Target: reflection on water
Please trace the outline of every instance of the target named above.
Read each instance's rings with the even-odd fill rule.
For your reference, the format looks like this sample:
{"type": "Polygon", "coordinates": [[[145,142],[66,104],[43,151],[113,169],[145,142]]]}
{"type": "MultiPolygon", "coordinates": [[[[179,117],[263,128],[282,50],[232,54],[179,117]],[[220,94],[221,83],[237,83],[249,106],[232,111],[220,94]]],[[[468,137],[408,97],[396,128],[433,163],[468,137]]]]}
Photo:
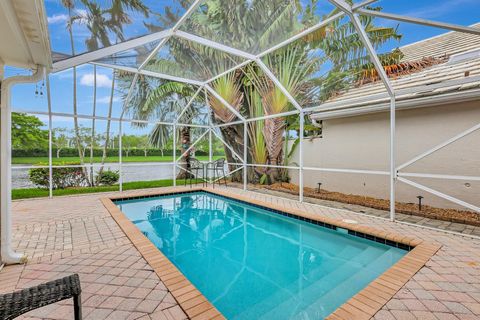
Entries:
{"type": "Polygon", "coordinates": [[[172,196],[125,201],[118,203],[121,209],[137,226],[228,319],[321,319],[333,311],[405,254],[402,250],[342,234],[338,232],[281,216],[258,208],[204,193],[192,193],[172,196]]]}

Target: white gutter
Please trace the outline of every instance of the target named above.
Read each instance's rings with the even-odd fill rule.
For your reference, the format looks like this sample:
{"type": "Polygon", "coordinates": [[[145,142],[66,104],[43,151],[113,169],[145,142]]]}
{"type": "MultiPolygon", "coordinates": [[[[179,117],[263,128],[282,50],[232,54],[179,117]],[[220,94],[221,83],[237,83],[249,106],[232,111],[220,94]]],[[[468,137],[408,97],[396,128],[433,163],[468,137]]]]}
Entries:
{"type": "Polygon", "coordinates": [[[0,120],[1,125],[0,132],[0,217],[1,232],[0,249],[0,258],[3,263],[8,264],[21,263],[25,261],[26,257],[22,254],[14,252],[12,248],[12,230],[11,207],[11,95],[10,97],[11,89],[14,85],[24,83],[35,83],[41,80],[45,74],[45,68],[37,65],[37,70],[30,76],[16,76],[8,78],[2,81],[1,89],[0,120]]]}
{"type": "MultiPolygon", "coordinates": [[[[480,89],[468,91],[462,91],[434,96],[427,96],[420,98],[401,100],[396,102],[396,106],[397,110],[402,110],[429,107],[440,106],[452,103],[466,102],[473,101],[480,99],[480,89]]],[[[385,112],[389,110],[389,102],[383,102],[365,106],[349,108],[347,107],[342,109],[321,111],[310,115],[312,121],[324,120],[337,118],[357,116],[368,114],[385,112]]]]}

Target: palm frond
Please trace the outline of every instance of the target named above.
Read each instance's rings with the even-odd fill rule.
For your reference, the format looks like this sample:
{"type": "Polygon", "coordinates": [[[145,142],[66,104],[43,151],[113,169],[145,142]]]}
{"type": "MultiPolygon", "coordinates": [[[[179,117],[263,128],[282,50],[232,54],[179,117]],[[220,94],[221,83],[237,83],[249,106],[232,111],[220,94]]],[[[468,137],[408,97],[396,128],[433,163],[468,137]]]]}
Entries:
{"type": "MultiPolygon", "coordinates": [[[[212,88],[231,106],[238,112],[243,102],[243,94],[241,91],[241,84],[238,80],[238,76],[233,72],[219,78],[212,82],[212,88]]],[[[209,92],[208,98],[210,107],[211,107],[217,119],[225,123],[230,122],[236,117],[227,107],[214,96],[209,92]]]]}

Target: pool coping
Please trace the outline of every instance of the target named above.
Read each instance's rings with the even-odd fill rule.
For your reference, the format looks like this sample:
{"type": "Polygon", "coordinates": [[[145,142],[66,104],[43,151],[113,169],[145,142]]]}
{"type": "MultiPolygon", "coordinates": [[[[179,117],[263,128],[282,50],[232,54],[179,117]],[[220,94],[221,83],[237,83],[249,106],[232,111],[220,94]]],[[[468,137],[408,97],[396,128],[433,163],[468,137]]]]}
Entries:
{"type": "Polygon", "coordinates": [[[220,189],[214,189],[210,187],[199,187],[178,187],[174,190],[158,190],[134,192],[127,194],[117,195],[101,198],[101,202],[143,257],[152,268],[190,319],[198,320],[203,319],[226,319],[173,264],[133,223],[119,208],[113,201],[156,196],[203,191],[281,212],[298,219],[305,221],[316,221],[325,225],[346,229],[353,235],[367,235],[393,243],[407,246],[412,249],[396,263],[325,318],[330,320],[369,319],[375,315],[426,263],[441,247],[441,245],[416,238],[387,232],[360,224],[354,224],[338,219],[322,216],[299,209],[289,208],[272,203],[261,201],[245,196],[220,189]]]}

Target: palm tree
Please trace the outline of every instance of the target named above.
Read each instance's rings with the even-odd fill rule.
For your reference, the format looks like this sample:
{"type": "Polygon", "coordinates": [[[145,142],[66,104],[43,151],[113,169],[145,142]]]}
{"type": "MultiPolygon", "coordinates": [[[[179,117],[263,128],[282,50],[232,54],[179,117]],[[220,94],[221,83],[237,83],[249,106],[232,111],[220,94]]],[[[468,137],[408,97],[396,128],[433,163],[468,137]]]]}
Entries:
{"type": "MultiPolygon", "coordinates": [[[[83,174],[88,182],[88,173],[84,165],[84,155],[85,157],[84,149],[82,148],[80,127],[78,122],[77,93],[77,72],[76,67],[73,67],[73,79],[72,83],[73,87],[72,102],[74,118],[74,130],[75,142],[78,151],[80,164],[83,174]]],[[[74,23],[79,19],[77,15],[72,15],[75,8],[75,0],[62,0],[62,5],[68,10],[67,31],[68,29],[71,51],[72,57],[76,54],[74,41],[73,28],[74,23]]]]}
{"type": "Polygon", "coordinates": [[[92,128],[90,146],[90,181],[91,185],[94,180],[93,159],[94,153],[95,131],[96,109],[97,87],[97,74],[96,65],[94,65],[93,68],[94,77],[93,94],[93,100],[92,105],[93,103],[92,114],[92,128]]]}
{"type": "MultiPolygon", "coordinates": [[[[277,77],[280,82],[302,106],[322,101],[331,97],[347,87],[360,74],[359,66],[367,66],[368,55],[352,24],[344,19],[338,19],[328,25],[284,48],[270,54],[263,58],[264,62],[277,77]],[[322,76],[318,75],[321,67],[326,65],[331,65],[330,70],[322,76]],[[316,53],[320,51],[324,54],[320,57],[316,53]]],[[[311,0],[306,7],[301,1],[266,0],[211,0],[206,2],[184,22],[182,28],[216,41],[251,52],[258,52],[284,39],[285,35],[298,33],[308,25],[318,22],[320,18],[314,14],[318,0],[311,0]]],[[[294,108],[291,102],[258,67],[249,65],[240,72],[234,72],[224,76],[211,83],[212,87],[239,112],[248,117],[260,114],[258,107],[261,103],[263,115],[277,114],[294,108]]],[[[154,57],[148,64],[149,70],[165,73],[189,72],[189,76],[200,76],[207,79],[225,70],[225,63],[233,59],[228,54],[175,38],[169,42],[169,59],[154,57]]],[[[250,147],[248,155],[256,161],[281,164],[286,155],[284,144],[286,118],[269,119],[249,124],[250,147]]],[[[361,16],[360,20],[373,44],[377,48],[387,41],[400,38],[395,28],[386,28],[375,26],[373,18],[361,16]]],[[[224,139],[241,154],[243,153],[243,134],[242,125],[221,127],[224,139]]],[[[213,111],[213,120],[217,122],[231,121],[235,116],[213,97],[209,94],[208,99],[213,111]]],[[[279,175],[273,171],[262,172],[261,177],[267,172],[272,182],[279,175]]],[[[233,159],[230,150],[226,147],[225,152],[229,161],[233,159]]],[[[339,11],[335,9],[322,19],[335,14],[339,11]]]]}
{"type": "MultiPolygon", "coordinates": [[[[98,3],[85,0],[80,0],[86,10],[86,14],[72,16],[71,13],[74,6],[74,0],[63,0],[64,7],[68,8],[70,17],[69,30],[72,48],[72,55],[75,54],[74,48],[72,27],[73,23],[85,24],[89,32],[89,36],[85,41],[86,46],[89,51],[93,51],[103,47],[107,47],[111,45],[110,35],[114,35],[117,39],[124,40],[123,30],[124,25],[132,23],[126,11],[136,12],[140,12],[147,16],[149,12],[147,7],[139,0],[112,0],[110,8],[102,8],[98,3]]],[[[112,72],[112,78],[107,125],[102,154],[101,166],[99,172],[101,175],[107,156],[107,150],[110,140],[111,117],[112,113],[115,88],[115,84],[116,72],[112,72]]],[[[77,111],[76,102],[76,70],[74,67],[74,115],[77,111]]],[[[95,116],[96,110],[96,84],[94,84],[93,115],[95,116]]],[[[89,183],[91,186],[96,185],[93,176],[93,166],[91,169],[89,183]]],[[[95,118],[92,118],[92,142],[95,135],[95,118]]],[[[90,164],[93,165],[93,145],[90,146],[90,164]]],[[[82,167],[84,162],[84,154],[79,148],[79,154],[82,167]]],[[[75,129],[77,140],[79,139],[77,118],[75,118],[75,129]]],[[[94,76],[96,79],[96,69],[94,66],[94,76]]]]}
{"type": "MultiPolygon", "coordinates": [[[[132,90],[131,98],[126,106],[126,113],[135,120],[147,120],[173,123],[178,115],[188,103],[195,93],[195,88],[186,84],[162,80],[141,75],[139,75],[135,84],[132,90]]],[[[160,148],[164,148],[165,144],[173,135],[172,127],[161,124],[156,124],[149,135],[150,144],[160,148]]],[[[181,155],[187,150],[191,143],[191,127],[182,126],[177,128],[177,134],[178,140],[176,145],[180,147],[181,155]]],[[[204,106],[198,95],[196,99],[184,113],[185,122],[195,117],[202,112],[201,110],[204,106]]],[[[190,176],[190,153],[186,153],[181,159],[180,164],[183,169],[178,174],[177,179],[183,179],[190,176]]],[[[119,79],[124,86],[129,84],[131,80],[130,75],[125,75],[119,79]]],[[[133,125],[144,128],[147,124],[140,122],[134,122],[133,125]]]]}
{"type": "MultiPolygon", "coordinates": [[[[296,46],[291,46],[277,54],[265,58],[267,66],[274,72],[280,82],[284,87],[292,96],[297,98],[297,102],[301,105],[305,104],[310,99],[311,85],[308,81],[309,77],[316,71],[317,65],[315,59],[309,59],[304,48],[296,46]]],[[[285,112],[292,106],[288,99],[277,86],[275,86],[269,78],[262,74],[254,78],[254,82],[261,94],[265,114],[270,115],[285,112]]],[[[269,156],[269,160],[272,165],[278,165],[282,163],[283,151],[287,151],[283,149],[283,144],[285,129],[285,117],[277,117],[265,120],[264,133],[269,156]]]]}
{"type": "MultiPolygon", "coordinates": [[[[260,120],[256,122],[250,122],[248,125],[248,137],[250,148],[251,158],[255,164],[266,164],[268,160],[268,152],[263,131],[265,124],[265,120],[260,120]]],[[[264,110],[260,93],[251,86],[246,86],[246,98],[250,116],[257,118],[264,115],[264,110]]],[[[254,181],[258,180],[263,185],[268,179],[268,168],[264,167],[254,167],[253,172],[257,175],[249,179],[254,181]]]]}

